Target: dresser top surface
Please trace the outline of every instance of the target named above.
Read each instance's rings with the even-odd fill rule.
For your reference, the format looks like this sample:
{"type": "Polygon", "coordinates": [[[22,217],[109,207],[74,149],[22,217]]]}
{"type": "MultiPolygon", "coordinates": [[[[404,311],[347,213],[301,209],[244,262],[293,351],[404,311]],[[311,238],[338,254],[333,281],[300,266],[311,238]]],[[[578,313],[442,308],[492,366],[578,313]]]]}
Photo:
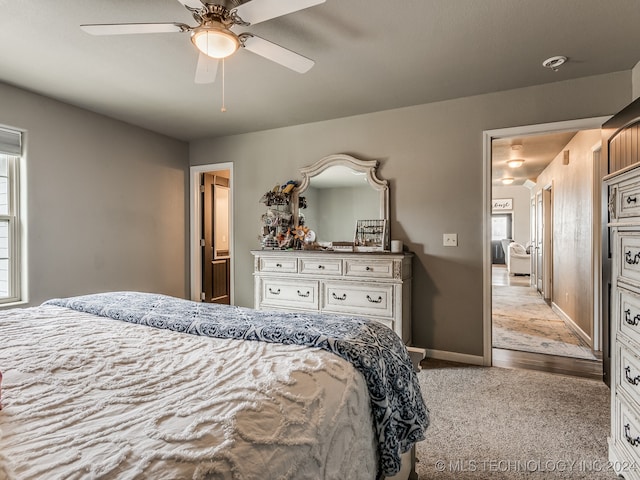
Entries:
{"type": "Polygon", "coordinates": [[[386,251],[382,252],[360,252],[344,251],[308,250],[251,250],[251,254],[255,256],[261,255],[276,256],[306,256],[317,255],[315,256],[352,257],[381,258],[400,258],[413,257],[414,253],[408,252],[394,253],[386,251]]]}

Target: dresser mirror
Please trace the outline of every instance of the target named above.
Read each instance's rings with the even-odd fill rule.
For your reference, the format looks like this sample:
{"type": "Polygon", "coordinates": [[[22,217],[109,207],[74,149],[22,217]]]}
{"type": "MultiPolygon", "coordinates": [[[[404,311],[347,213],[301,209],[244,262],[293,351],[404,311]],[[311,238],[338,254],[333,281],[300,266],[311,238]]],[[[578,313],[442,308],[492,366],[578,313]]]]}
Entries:
{"type": "MultiPolygon", "coordinates": [[[[307,208],[296,211],[298,222],[303,221],[305,225],[315,233],[315,239],[317,243],[338,245],[340,243],[353,242],[357,220],[389,220],[389,190],[388,181],[378,178],[377,173],[378,160],[365,161],[343,154],[335,154],[324,158],[312,165],[301,169],[302,180],[296,194],[305,198],[307,208]]],[[[382,249],[388,250],[388,226],[387,232],[382,241],[382,249]]]]}

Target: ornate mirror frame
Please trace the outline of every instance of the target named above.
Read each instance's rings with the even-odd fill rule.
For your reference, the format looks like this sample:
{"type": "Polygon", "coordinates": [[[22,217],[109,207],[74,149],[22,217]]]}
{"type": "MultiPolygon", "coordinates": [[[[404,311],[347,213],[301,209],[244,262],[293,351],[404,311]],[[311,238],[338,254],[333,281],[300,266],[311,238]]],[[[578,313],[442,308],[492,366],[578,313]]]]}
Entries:
{"type": "MultiPolygon", "coordinates": [[[[346,154],[335,154],[323,158],[310,166],[301,168],[300,171],[302,178],[300,185],[296,190],[296,196],[301,196],[310,185],[313,177],[318,175],[329,168],[336,166],[342,166],[350,169],[356,172],[363,173],[369,186],[379,193],[379,219],[387,220],[387,225],[389,222],[389,181],[379,178],[377,174],[377,168],[380,163],[376,160],[361,160],[346,154]]],[[[297,198],[294,204],[296,208],[294,213],[296,221],[298,220],[297,198]]],[[[383,247],[387,249],[388,245],[383,247]]]]}

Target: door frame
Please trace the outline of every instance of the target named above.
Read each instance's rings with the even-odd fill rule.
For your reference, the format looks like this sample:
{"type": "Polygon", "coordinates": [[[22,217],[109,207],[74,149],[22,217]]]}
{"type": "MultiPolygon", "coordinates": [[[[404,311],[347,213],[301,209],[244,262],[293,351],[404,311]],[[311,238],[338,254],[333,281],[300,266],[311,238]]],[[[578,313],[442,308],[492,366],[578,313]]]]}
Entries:
{"type": "Polygon", "coordinates": [[[543,271],[542,276],[542,292],[543,299],[549,302],[553,302],[553,245],[554,223],[554,214],[553,181],[541,188],[542,200],[542,267],[543,271]]]}
{"type": "Polygon", "coordinates": [[[543,190],[541,189],[535,192],[534,199],[536,207],[535,216],[535,231],[536,241],[534,248],[535,257],[533,260],[535,265],[536,279],[535,287],[537,292],[542,293],[544,289],[544,272],[543,249],[544,243],[543,226],[544,222],[543,209],[543,190]]]}
{"type": "Polygon", "coordinates": [[[189,177],[189,201],[190,205],[189,220],[190,240],[189,238],[190,256],[190,299],[199,302],[202,289],[202,274],[201,270],[202,258],[202,249],[199,242],[202,237],[201,217],[202,211],[200,192],[200,179],[202,173],[224,170],[229,170],[229,245],[230,267],[230,283],[231,287],[230,304],[234,305],[234,266],[235,262],[234,253],[234,190],[233,186],[234,180],[232,161],[205,165],[191,166],[189,177]]]}
{"type": "MultiPolygon", "coordinates": [[[[538,134],[555,133],[571,130],[581,130],[601,128],[602,124],[608,120],[610,116],[597,117],[539,124],[504,128],[483,131],[483,263],[483,365],[492,366],[492,296],[491,273],[491,207],[492,185],[492,167],[491,163],[492,153],[492,140],[509,137],[538,134]]],[[[599,298],[594,300],[600,302],[599,298]]]]}
{"type": "MultiPolygon", "coordinates": [[[[602,265],[602,182],[602,177],[607,174],[603,169],[603,165],[601,160],[602,146],[602,142],[599,142],[591,148],[592,159],[593,163],[593,203],[596,207],[593,213],[593,219],[594,229],[592,242],[594,250],[592,254],[593,275],[595,280],[593,291],[593,295],[594,299],[602,299],[602,283],[603,278],[602,265]]],[[[603,347],[602,343],[603,339],[603,334],[602,301],[594,302],[592,334],[592,347],[594,351],[602,351],[603,347]]]]}

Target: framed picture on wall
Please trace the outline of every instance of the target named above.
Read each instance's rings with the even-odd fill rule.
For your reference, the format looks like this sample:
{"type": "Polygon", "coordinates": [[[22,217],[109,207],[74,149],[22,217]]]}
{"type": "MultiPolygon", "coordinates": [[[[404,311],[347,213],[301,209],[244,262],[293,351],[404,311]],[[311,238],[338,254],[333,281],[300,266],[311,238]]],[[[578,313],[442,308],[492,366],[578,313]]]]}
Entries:
{"type": "Polygon", "coordinates": [[[512,210],[513,208],[513,199],[511,198],[504,198],[502,199],[492,199],[492,209],[493,211],[498,210],[512,210]]]}

